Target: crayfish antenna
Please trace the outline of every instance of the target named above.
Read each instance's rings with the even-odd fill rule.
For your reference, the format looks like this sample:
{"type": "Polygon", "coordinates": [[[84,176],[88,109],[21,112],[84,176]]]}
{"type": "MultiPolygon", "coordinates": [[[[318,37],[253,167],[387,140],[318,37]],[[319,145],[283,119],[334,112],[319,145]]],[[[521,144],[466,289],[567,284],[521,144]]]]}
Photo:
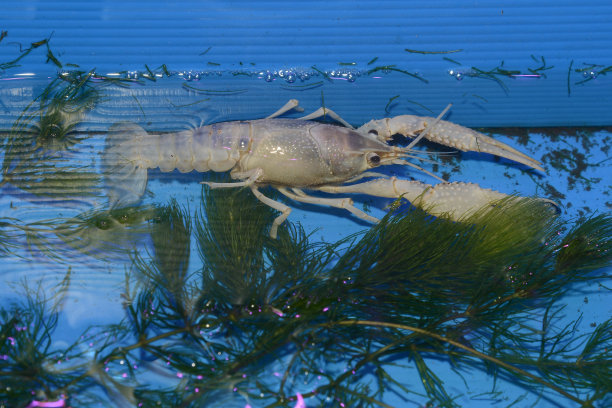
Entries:
{"type": "Polygon", "coordinates": [[[452,106],[452,103],[449,103],[446,107],[436,118],[432,123],[432,124],[428,126],[407,146],[407,149],[411,149],[413,147],[435,127],[441,119],[448,111],[452,106]]]}

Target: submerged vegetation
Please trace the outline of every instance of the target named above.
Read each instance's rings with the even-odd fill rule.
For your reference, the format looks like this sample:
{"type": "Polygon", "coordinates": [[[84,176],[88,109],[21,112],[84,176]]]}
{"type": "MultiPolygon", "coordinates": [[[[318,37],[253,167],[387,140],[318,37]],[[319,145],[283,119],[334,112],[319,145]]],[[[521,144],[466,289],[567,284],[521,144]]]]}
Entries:
{"type": "MultiPolygon", "coordinates": [[[[490,393],[479,397],[508,403],[503,384],[514,383],[545,398],[558,393],[578,406],[605,406],[612,389],[612,320],[605,321],[587,335],[576,334],[573,323],[561,325],[563,310],[562,296],[578,283],[604,279],[596,271],[612,263],[612,218],[602,215],[580,220],[573,227],[565,227],[531,201],[514,199],[503,202],[490,213],[477,215],[467,224],[433,218],[417,209],[400,207],[372,229],[334,244],[312,242],[300,225],[285,223],[276,241],[267,236],[274,212],[244,191],[211,190],[203,193],[202,206],[195,220],[174,201],[159,210],[151,223],[151,246],[148,252],[135,252],[123,295],[126,317],[115,325],[88,328],[72,345],[62,348],[52,347],[59,301],[45,301],[31,292],[24,303],[2,310],[0,338],[0,400],[11,406],[24,406],[33,401],[64,401],[74,407],[105,400],[104,393],[120,406],[294,406],[299,398],[308,406],[388,406],[384,398],[395,392],[407,403],[419,401],[435,406],[455,407],[460,396],[447,389],[435,367],[445,361],[461,378],[475,369],[497,378],[490,393]],[[203,267],[193,272],[189,269],[192,237],[196,244],[203,267]],[[398,378],[396,365],[415,376],[398,378]]],[[[70,286],[69,274],[62,285],[70,286]]]]}
{"type": "Polygon", "coordinates": [[[156,218],[159,209],[149,206],[133,207],[109,210],[100,209],[87,211],[72,217],[63,218],[59,217],[53,219],[24,223],[20,219],[5,217],[0,217],[0,255],[20,256],[17,253],[27,247],[29,256],[42,255],[59,263],[68,263],[84,256],[108,260],[116,258],[120,259],[131,252],[150,232],[150,222],[156,218]]]}
{"type": "Polygon", "coordinates": [[[75,130],[87,112],[93,109],[101,97],[99,91],[91,85],[92,72],[85,73],[76,72],[71,74],[61,75],[50,83],[37,98],[32,101],[23,111],[15,123],[4,143],[4,157],[1,167],[2,178],[0,186],[9,183],[33,194],[43,196],[58,196],[63,197],[93,195],[99,177],[91,167],[76,167],[70,164],[70,154],[74,146],[82,141],[83,133],[75,130]]]}

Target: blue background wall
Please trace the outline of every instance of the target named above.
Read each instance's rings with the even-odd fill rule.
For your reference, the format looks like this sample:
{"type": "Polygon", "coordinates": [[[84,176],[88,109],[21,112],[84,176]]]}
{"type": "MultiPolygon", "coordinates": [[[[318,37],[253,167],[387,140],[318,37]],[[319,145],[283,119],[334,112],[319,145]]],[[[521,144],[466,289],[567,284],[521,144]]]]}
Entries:
{"type": "MultiPolygon", "coordinates": [[[[77,64],[83,69],[95,69],[100,73],[134,70],[145,71],[144,64],[153,69],[165,64],[172,71],[236,71],[261,72],[259,83],[268,71],[287,69],[315,72],[311,67],[333,73],[349,70],[365,72],[378,66],[390,65],[422,76],[428,83],[394,71],[385,82],[371,78],[382,73],[363,75],[353,83],[336,79],[333,88],[326,81],[326,96],[349,89],[352,97],[342,103],[355,117],[372,116],[374,103],[384,106],[390,98],[398,94],[406,109],[416,108],[405,100],[416,101],[437,112],[449,102],[454,102],[453,119],[471,126],[512,125],[605,125],[610,123],[608,111],[612,105],[612,71],[578,85],[586,77],[575,71],[596,63],[594,74],[612,65],[609,51],[612,47],[612,3],[606,0],[579,2],[566,0],[552,1],[348,1],[344,0],[296,2],[276,1],[38,1],[3,0],[0,28],[8,33],[0,44],[0,61],[12,60],[19,52],[19,44],[26,48],[33,42],[50,37],[53,51],[62,62],[77,64]],[[468,77],[459,82],[448,71],[469,73],[472,67],[487,71],[500,67],[525,73],[542,66],[542,56],[549,69],[538,71],[547,77],[536,78],[496,76],[504,85],[490,78],[468,77]],[[404,49],[431,51],[462,50],[451,54],[415,54],[404,49]],[[338,65],[355,62],[354,66],[338,65]]],[[[17,73],[41,73],[57,70],[53,64],[46,63],[46,48],[40,47],[22,62],[22,67],[1,74],[4,80],[17,73]]]]}

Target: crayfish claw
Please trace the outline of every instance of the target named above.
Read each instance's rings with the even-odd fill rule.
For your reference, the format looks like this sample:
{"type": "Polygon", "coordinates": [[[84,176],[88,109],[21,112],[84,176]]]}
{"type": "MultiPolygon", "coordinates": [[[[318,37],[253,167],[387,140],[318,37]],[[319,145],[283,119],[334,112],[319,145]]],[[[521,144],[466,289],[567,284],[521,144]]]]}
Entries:
{"type": "Polygon", "coordinates": [[[374,138],[384,142],[390,140],[395,133],[410,138],[418,137],[422,132],[424,138],[436,143],[463,151],[470,151],[488,153],[514,161],[535,169],[544,172],[540,162],[517,150],[504,143],[469,128],[436,118],[411,115],[402,115],[391,118],[370,121],[356,130],[365,137],[374,138]]]}
{"type": "MultiPolygon", "coordinates": [[[[316,189],[329,193],[338,194],[356,193],[396,199],[403,198],[432,215],[447,218],[454,221],[462,221],[476,213],[481,211],[494,208],[498,202],[511,196],[491,189],[483,188],[476,184],[463,182],[441,183],[433,186],[419,181],[404,180],[393,177],[385,179],[376,179],[357,184],[336,186],[321,186],[316,189]]],[[[551,200],[537,198],[536,200],[558,209],[558,205],[551,200]]]]}
{"type": "Polygon", "coordinates": [[[540,171],[544,172],[540,162],[513,148],[506,144],[498,141],[490,137],[478,132],[472,131],[474,133],[473,138],[473,142],[476,146],[476,148],[470,150],[492,154],[501,157],[520,163],[540,171]]]}

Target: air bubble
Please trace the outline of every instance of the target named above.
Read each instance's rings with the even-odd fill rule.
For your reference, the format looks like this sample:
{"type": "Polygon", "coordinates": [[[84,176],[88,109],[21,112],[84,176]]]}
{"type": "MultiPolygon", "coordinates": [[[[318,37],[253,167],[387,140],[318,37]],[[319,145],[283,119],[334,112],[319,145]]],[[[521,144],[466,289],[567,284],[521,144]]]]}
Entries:
{"type": "Polygon", "coordinates": [[[248,147],[249,143],[249,139],[245,138],[241,138],[239,142],[239,150],[241,151],[245,151],[248,147]]]}
{"type": "Polygon", "coordinates": [[[285,80],[289,83],[294,83],[296,79],[296,77],[295,73],[291,71],[287,71],[285,74],[285,80]]]}
{"type": "Polygon", "coordinates": [[[453,69],[449,69],[448,72],[448,74],[454,77],[458,80],[462,80],[464,76],[465,75],[461,72],[453,69]]]}

